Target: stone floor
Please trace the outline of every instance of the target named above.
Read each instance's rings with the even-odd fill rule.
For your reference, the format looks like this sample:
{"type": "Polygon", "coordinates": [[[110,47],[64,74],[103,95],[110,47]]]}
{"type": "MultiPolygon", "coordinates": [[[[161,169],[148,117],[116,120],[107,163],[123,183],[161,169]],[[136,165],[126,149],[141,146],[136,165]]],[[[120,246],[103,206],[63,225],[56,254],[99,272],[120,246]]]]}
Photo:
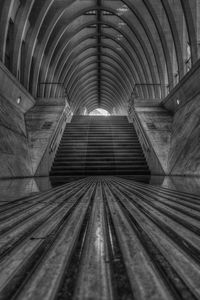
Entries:
{"type": "MultiPolygon", "coordinates": [[[[20,197],[28,196],[32,194],[48,190],[53,186],[49,177],[36,177],[34,178],[28,178],[10,179],[0,180],[0,201],[19,198],[20,197]]],[[[149,183],[152,185],[163,187],[182,192],[192,193],[200,196],[200,177],[192,177],[170,176],[150,176],[148,179],[149,183]]],[[[66,182],[78,180],[83,177],[68,177],[66,182]]],[[[143,182],[143,177],[138,176],[136,181],[143,182]]],[[[135,177],[127,176],[126,179],[135,180],[135,177]]]]}
{"type": "Polygon", "coordinates": [[[7,180],[1,181],[0,228],[0,299],[36,300],[41,299],[96,299],[142,299],[146,300],[163,299],[200,299],[200,210],[199,179],[189,178],[170,178],[152,177],[149,184],[141,183],[133,180],[116,177],[89,177],[81,179],[73,180],[67,184],[50,189],[50,182],[48,178],[7,180]]]}

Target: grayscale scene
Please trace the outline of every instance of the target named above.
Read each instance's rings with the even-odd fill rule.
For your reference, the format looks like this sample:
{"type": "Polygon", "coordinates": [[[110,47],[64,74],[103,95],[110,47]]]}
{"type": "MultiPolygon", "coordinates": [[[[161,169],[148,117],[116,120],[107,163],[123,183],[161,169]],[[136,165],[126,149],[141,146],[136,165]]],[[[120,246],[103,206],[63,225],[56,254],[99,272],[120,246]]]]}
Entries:
{"type": "Polygon", "coordinates": [[[0,0],[0,300],[200,300],[200,0],[0,0]]]}

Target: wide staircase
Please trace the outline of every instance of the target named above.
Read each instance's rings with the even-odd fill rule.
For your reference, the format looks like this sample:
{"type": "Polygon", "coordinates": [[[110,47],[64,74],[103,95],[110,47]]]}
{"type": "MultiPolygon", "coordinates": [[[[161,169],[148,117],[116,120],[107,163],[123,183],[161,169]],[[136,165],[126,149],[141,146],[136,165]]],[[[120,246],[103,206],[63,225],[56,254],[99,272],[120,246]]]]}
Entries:
{"type": "Polygon", "coordinates": [[[71,123],[67,125],[63,134],[50,174],[51,177],[79,176],[110,175],[139,175],[146,176],[150,174],[144,155],[135,130],[132,123],[131,125],[125,116],[112,116],[108,117],[96,116],[74,116],[71,123]]]}

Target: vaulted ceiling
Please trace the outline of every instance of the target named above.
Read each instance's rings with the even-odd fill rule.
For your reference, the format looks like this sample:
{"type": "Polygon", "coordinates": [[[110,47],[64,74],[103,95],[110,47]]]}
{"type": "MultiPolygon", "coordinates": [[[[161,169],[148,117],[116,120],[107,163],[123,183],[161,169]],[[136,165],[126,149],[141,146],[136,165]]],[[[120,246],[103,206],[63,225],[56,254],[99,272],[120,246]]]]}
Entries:
{"type": "Polygon", "coordinates": [[[9,69],[31,93],[35,97],[61,97],[66,94],[73,111],[86,107],[89,112],[98,107],[104,108],[110,112],[124,111],[133,92],[141,98],[150,99],[154,98],[158,100],[164,98],[167,94],[190,69],[199,57],[200,25],[199,17],[200,7],[200,0],[61,0],[0,0],[1,9],[0,24],[0,58],[9,69]]]}

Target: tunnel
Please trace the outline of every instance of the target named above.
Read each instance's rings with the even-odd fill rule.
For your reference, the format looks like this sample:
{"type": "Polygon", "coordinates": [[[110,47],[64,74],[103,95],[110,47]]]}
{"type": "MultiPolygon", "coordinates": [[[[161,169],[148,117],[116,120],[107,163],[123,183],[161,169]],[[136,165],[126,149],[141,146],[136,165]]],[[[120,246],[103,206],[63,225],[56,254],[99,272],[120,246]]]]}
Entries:
{"type": "Polygon", "coordinates": [[[196,300],[200,298],[200,86],[200,0],[0,0],[0,300],[11,300],[196,300]]]}

